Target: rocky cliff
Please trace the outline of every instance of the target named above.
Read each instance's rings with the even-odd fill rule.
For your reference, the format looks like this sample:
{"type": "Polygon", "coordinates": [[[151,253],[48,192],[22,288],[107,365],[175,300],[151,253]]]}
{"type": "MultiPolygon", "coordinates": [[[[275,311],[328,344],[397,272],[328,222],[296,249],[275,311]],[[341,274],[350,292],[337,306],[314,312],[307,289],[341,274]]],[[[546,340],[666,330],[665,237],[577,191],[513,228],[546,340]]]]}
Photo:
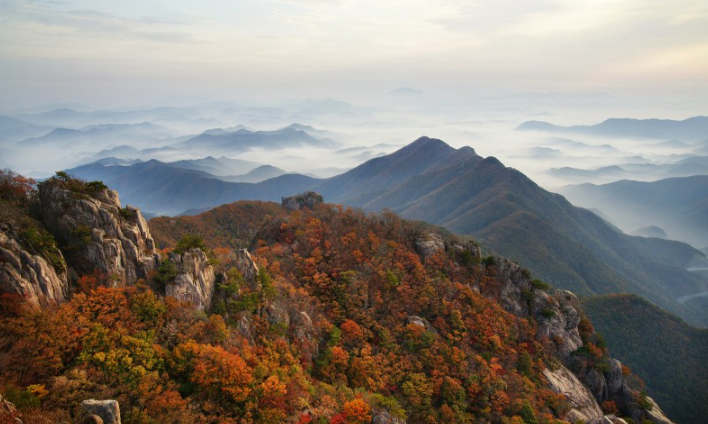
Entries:
{"type": "Polygon", "coordinates": [[[67,274],[61,252],[55,248],[51,249],[57,264],[51,263],[31,247],[27,241],[23,239],[12,225],[0,223],[0,291],[20,295],[33,305],[47,305],[63,302],[68,297],[68,287],[67,274]]]}
{"type": "Polygon", "coordinates": [[[117,285],[131,284],[141,278],[147,278],[151,272],[155,270],[159,262],[159,257],[155,250],[155,245],[146,222],[139,210],[130,207],[122,208],[117,193],[100,185],[92,185],[76,180],[63,181],[54,178],[39,184],[39,207],[42,221],[58,240],[67,256],[68,265],[80,274],[87,274],[96,271],[103,273],[117,285]]]}
{"type": "Polygon", "coordinates": [[[170,253],[169,260],[174,266],[178,273],[173,282],[168,283],[165,288],[165,294],[179,300],[189,302],[195,305],[200,310],[208,309],[211,305],[213,295],[215,290],[216,276],[214,268],[210,264],[207,256],[201,249],[194,248],[180,254],[176,253],[170,253]]]}
{"type": "Polygon", "coordinates": [[[561,364],[555,369],[544,372],[552,390],[565,395],[572,407],[568,415],[570,421],[602,422],[604,414],[598,404],[608,401],[613,402],[622,413],[638,422],[645,420],[658,424],[672,423],[651,398],[631,388],[627,380],[620,361],[611,358],[588,322],[581,323],[584,314],[577,297],[569,291],[552,289],[540,281],[531,279],[529,272],[515,263],[503,258],[496,258],[488,261],[488,267],[501,284],[501,288],[489,291],[482,288],[482,293],[497,300],[506,310],[516,315],[537,321],[537,338],[547,345],[551,344],[561,364]]]}
{"type": "MultiPolygon", "coordinates": [[[[536,338],[554,351],[560,362],[553,370],[548,369],[543,372],[552,390],[565,396],[571,406],[566,418],[572,422],[582,421],[602,423],[605,418],[613,422],[614,416],[605,416],[599,403],[612,401],[623,414],[639,422],[646,420],[658,424],[672,423],[651,398],[632,389],[627,382],[620,361],[611,358],[603,348],[599,348],[590,342],[598,339],[591,325],[586,324],[581,335],[583,310],[577,297],[569,291],[553,289],[541,281],[532,279],[530,272],[508,259],[497,257],[484,258],[485,272],[493,276],[497,284],[489,287],[472,287],[487,297],[495,299],[503,308],[514,315],[532,320],[537,323],[536,338]],[[588,351],[595,352],[593,357],[588,351]]],[[[424,261],[443,251],[447,255],[452,250],[457,253],[456,257],[480,260],[481,252],[475,245],[456,242],[448,242],[439,234],[427,233],[414,240],[415,249],[424,261]]]]}

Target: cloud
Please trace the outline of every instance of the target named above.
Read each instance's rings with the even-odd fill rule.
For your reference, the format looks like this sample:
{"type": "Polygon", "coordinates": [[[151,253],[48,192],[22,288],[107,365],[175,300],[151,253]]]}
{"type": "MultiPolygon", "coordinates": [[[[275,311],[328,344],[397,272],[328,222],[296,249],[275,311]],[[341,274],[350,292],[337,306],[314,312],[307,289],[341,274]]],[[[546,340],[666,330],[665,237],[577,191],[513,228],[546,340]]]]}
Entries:
{"type": "MultiPolygon", "coordinates": [[[[173,21],[163,17],[153,16],[128,17],[102,11],[87,9],[67,9],[63,6],[72,6],[72,3],[53,1],[31,1],[7,0],[0,9],[0,15],[4,16],[3,21],[10,29],[0,30],[0,37],[21,35],[28,31],[34,33],[33,39],[47,37],[48,42],[52,36],[59,35],[81,37],[89,36],[110,39],[130,39],[172,43],[182,43],[194,40],[185,22],[173,21]]],[[[16,42],[23,42],[14,36],[16,42]]]]}

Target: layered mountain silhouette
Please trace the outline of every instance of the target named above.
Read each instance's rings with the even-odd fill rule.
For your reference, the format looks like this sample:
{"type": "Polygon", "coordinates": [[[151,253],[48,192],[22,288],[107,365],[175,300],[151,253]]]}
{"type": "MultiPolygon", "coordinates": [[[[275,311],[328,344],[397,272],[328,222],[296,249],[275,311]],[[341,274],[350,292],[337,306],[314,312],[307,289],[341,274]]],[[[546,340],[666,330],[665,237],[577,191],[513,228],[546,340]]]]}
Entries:
{"type": "Polygon", "coordinates": [[[217,176],[228,176],[236,174],[245,174],[263,165],[255,162],[238,159],[234,159],[226,157],[215,157],[209,156],[201,159],[194,159],[171,162],[170,165],[181,168],[202,171],[217,176]]]}
{"type": "Polygon", "coordinates": [[[610,118],[598,124],[589,126],[580,125],[574,126],[560,126],[542,121],[528,121],[521,124],[516,129],[522,131],[534,130],[554,133],[559,132],[564,132],[602,136],[625,137],[635,137],[659,139],[704,140],[708,137],[708,117],[698,116],[679,121],[664,119],[644,119],[610,118]]]}
{"type": "Polygon", "coordinates": [[[308,189],[317,183],[318,179],[298,174],[288,174],[256,184],[227,182],[203,171],[185,169],[154,160],[128,166],[107,166],[94,163],[69,170],[70,174],[89,180],[101,180],[112,186],[119,192],[124,203],[137,206],[150,213],[174,215],[187,210],[202,210],[241,199],[264,200],[278,200],[282,197],[308,189]]]}
{"type": "Polygon", "coordinates": [[[243,152],[253,148],[276,150],[297,147],[327,147],[334,143],[330,140],[322,140],[314,137],[304,131],[292,126],[274,131],[250,131],[246,129],[240,129],[236,131],[216,134],[207,132],[188,139],[175,145],[175,147],[183,149],[194,149],[216,151],[222,154],[243,152]]]}
{"type": "Polygon", "coordinates": [[[652,180],[676,177],[684,177],[708,174],[708,156],[689,156],[673,163],[663,164],[641,163],[627,163],[602,167],[594,169],[582,169],[570,167],[552,168],[548,172],[555,177],[573,182],[598,181],[616,181],[622,179],[639,179],[652,180]]]}
{"type": "Polygon", "coordinates": [[[456,149],[439,140],[424,137],[389,155],[371,160],[341,175],[323,180],[318,180],[299,175],[285,175],[256,184],[228,183],[211,178],[207,175],[173,168],[155,161],[114,169],[99,166],[74,169],[70,172],[82,178],[102,180],[117,189],[124,200],[150,211],[169,211],[192,209],[243,199],[270,200],[280,201],[280,197],[310,189],[318,191],[329,201],[376,211],[389,208],[408,218],[419,219],[443,226],[456,233],[472,235],[492,251],[514,259],[551,284],[587,295],[617,292],[630,292],[640,294],[695,324],[708,325],[708,315],[676,301],[679,297],[708,290],[708,280],[685,269],[707,259],[701,252],[683,243],[665,240],[628,236],[590,211],[572,206],[564,197],[544,190],[520,172],[506,167],[494,157],[482,158],[470,147],[456,149]]]}
{"type": "Polygon", "coordinates": [[[598,208],[607,214],[614,222],[628,231],[632,231],[640,227],[655,225],[666,230],[669,238],[685,241],[699,248],[708,246],[708,175],[666,179],[653,182],[642,182],[625,180],[603,185],[586,184],[567,186],[560,191],[576,205],[598,208]]]}
{"type": "Polygon", "coordinates": [[[53,128],[41,125],[37,125],[17,119],[12,117],[0,115],[0,143],[11,141],[20,140],[26,138],[39,136],[48,132],[53,128]]]}

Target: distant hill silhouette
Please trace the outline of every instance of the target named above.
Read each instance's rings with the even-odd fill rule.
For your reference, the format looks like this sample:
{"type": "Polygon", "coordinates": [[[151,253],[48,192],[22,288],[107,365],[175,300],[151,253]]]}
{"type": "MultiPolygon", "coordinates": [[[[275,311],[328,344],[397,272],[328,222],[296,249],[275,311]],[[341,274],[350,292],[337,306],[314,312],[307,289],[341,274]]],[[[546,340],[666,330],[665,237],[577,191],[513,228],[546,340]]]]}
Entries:
{"type": "Polygon", "coordinates": [[[317,183],[317,179],[297,174],[290,174],[264,181],[257,184],[228,182],[220,180],[212,175],[202,171],[184,169],[166,164],[156,160],[152,160],[130,166],[104,166],[96,163],[74,168],[68,171],[72,175],[89,180],[101,180],[115,188],[120,193],[123,203],[137,205],[151,213],[174,215],[189,209],[202,209],[206,207],[213,207],[240,199],[265,200],[278,200],[282,197],[305,190],[317,183]]]}
{"type": "Polygon", "coordinates": [[[685,241],[699,248],[708,247],[708,174],[688,177],[665,179],[653,182],[629,181],[625,180],[603,185],[585,184],[564,187],[561,192],[575,204],[586,207],[598,208],[608,215],[614,222],[628,230],[654,225],[662,228],[666,231],[669,238],[685,241]]]}
{"type": "Polygon", "coordinates": [[[572,126],[559,126],[543,121],[527,121],[518,126],[516,130],[523,131],[566,132],[602,136],[625,137],[635,137],[661,139],[700,140],[705,140],[708,135],[708,117],[698,116],[679,121],[663,119],[644,119],[610,118],[598,124],[589,126],[580,125],[572,126]]]}

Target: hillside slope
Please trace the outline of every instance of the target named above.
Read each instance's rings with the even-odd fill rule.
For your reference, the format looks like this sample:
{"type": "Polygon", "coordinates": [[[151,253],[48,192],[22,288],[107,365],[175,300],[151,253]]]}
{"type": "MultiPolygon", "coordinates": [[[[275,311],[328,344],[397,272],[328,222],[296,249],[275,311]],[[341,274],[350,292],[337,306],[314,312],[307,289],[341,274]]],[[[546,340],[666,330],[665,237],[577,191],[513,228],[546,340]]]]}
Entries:
{"type": "Polygon", "coordinates": [[[612,350],[614,355],[642,377],[647,385],[647,390],[677,422],[686,424],[703,422],[708,415],[708,330],[700,330],[688,325],[677,317],[634,295],[608,295],[584,299],[582,303],[597,330],[605,337],[612,350]]]}
{"type": "Polygon", "coordinates": [[[705,263],[705,255],[683,243],[627,236],[591,212],[573,206],[561,196],[544,190],[520,172],[506,167],[493,157],[482,159],[470,148],[454,149],[441,141],[424,137],[392,154],[366,163],[338,177],[325,181],[315,189],[331,201],[373,210],[391,209],[408,218],[419,219],[443,226],[456,233],[473,235],[494,251],[518,261],[552,284],[584,294],[597,294],[627,291],[643,295],[698,325],[708,325],[708,312],[675,301],[679,297],[708,290],[708,280],[685,269],[696,262],[705,263]],[[410,164],[423,164],[416,168],[410,164]]]}
{"type": "MultiPolygon", "coordinates": [[[[431,424],[455,422],[528,423],[607,422],[599,403],[609,412],[656,424],[671,424],[654,402],[634,389],[620,362],[611,358],[572,294],[532,280],[529,271],[501,257],[482,258],[475,244],[446,234],[425,223],[405,221],[391,212],[376,215],[314,202],[266,222],[251,241],[251,250],[207,249],[197,236],[182,239],[170,253],[157,252],[138,210],[121,207],[117,194],[98,182],[84,183],[61,174],[40,184],[38,198],[31,190],[13,195],[18,215],[37,213],[44,231],[54,234],[65,254],[70,287],[68,299],[56,298],[58,305],[38,308],[23,302],[22,293],[8,292],[15,274],[0,280],[0,352],[0,393],[16,405],[27,422],[87,422],[81,414],[82,401],[90,397],[117,400],[125,423],[296,423],[363,424],[386,422],[431,424]]],[[[11,257],[5,266],[12,270],[22,265],[11,257]]],[[[6,421],[8,409],[3,402],[0,419],[6,421]]],[[[8,198],[0,185],[0,200],[8,198]]],[[[20,218],[4,224],[21,225],[20,218]]]]}
{"type": "Polygon", "coordinates": [[[424,137],[389,155],[371,160],[343,174],[328,179],[318,180],[299,175],[285,175],[256,184],[222,182],[203,174],[171,168],[154,160],[128,167],[88,166],[70,171],[85,178],[101,180],[117,188],[127,202],[152,212],[175,213],[189,209],[199,210],[240,199],[273,200],[310,189],[320,192],[327,201],[377,211],[389,208],[405,217],[428,221],[460,234],[473,235],[492,250],[519,262],[550,283],[586,295],[620,292],[631,292],[644,296],[696,325],[708,326],[708,312],[696,302],[678,303],[676,299],[708,290],[708,279],[701,275],[689,272],[685,268],[708,263],[703,253],[685,244],[671,241],[627,236],[591,212],[573,206],[561,196],[544,190],[520,172],[506,167],[494,157],[482,158],[469,147],[455,149],[439,140],[424,137]]]}

